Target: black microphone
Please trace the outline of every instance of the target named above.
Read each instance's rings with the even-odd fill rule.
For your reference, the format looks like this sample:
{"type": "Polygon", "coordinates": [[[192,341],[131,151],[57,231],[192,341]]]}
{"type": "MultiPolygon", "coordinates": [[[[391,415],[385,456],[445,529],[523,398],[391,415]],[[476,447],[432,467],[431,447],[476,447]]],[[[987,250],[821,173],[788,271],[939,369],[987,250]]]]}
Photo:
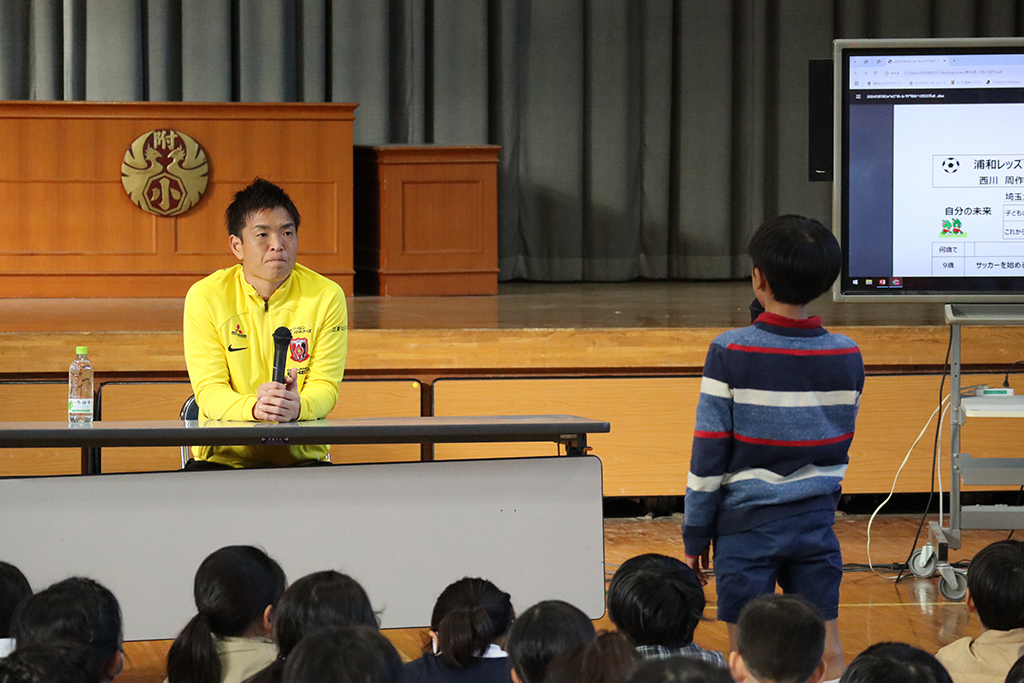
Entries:
{"type": "Polygon", "coordinates": [[[274,331],[273,335],[275,349],[274,350],[272,376],[273,381],[283,384],[285,384],[285,367],[288,354],[288,350],[292,336],[290,331],[287,327],[281,326],[274,331]]]}

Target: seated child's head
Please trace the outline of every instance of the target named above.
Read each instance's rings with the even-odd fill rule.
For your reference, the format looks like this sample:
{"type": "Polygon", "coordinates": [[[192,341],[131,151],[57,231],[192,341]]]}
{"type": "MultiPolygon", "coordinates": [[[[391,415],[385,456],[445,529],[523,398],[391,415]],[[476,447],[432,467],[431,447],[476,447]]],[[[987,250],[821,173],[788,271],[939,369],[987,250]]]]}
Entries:
{"type": "Polygon", "coordinates": [[[739,682],[776,683],[803,683],[820,681],[825,673],[822,659],[825,641],[825,624],[818,610],[804,599],[794,595],[767,594],[752,600],[741,610],[737,623],[737,652],[730,654],[729,662],[734,678],[739,682]]]}
{"type": "Polygon", "coordinates": [[[939,661],[932,655],[908,644],[893,642],[883,642],[870,646],[854,659],[840,680],[844,683],[952,683],[951,677],[939,661]]]}
{"type": "Polygon", "coordinates": [[[59,642],[46,645],[33,645],[21,647],[5,658],[0,658],[0,683],[102,683],[110,679],[88,671],[86,650],[81,645],[65,642],[59,642]]]}
{"type": "Polygon", "coordinates": [[[542,601],[531,607],[515,620],[510,630],[506,647],[512,670],[512,678],[519,683],[543,683],[547,667],[553,657],[571,646],[593,640],[596,634],[592,623],[585,613],[569,603],[557,600],[542,601]]]}
{"type": "Polygon", "coordinates": [[[734,683],[733,679],[728,670],[699,659],[691,657],[678,656],[662,660],[651,660],[644,663],[627,679],[627,683],[734,683]]]}
{"type": "Polygon", "coordinates": [[[690,644],[705,606],[705,597],[700,580],[691,569],[678,559],[658,554],[645,554],[626,560],[616,572],[609,587],[608,602],[609,617],[618,630],[628,635],[635,645],[659,645],[670,648],[678,648],[690,644]]]}
{"type": "Polygon", "coordinates": [[[304,636],[292,650],[283,667],[282,680],[287,683],[403,683],[403,671],[401,658],[391,643],[375,627],[350,625],[326,627],[314,630],[304,636]]]}
{"type": "Polygon", "coordinates": [[[1024,683],[1024,656],[1022,656],[1010,669],[1005,680],[1005,683],[1024,683]]]}
{"type": "Polygon", "coordinates": [[[84,661],[87,674],[97,680],[113,680],[123,667],[122,649],[123,643],[122,614],[116,597],[106,588],[92,579],[73,577],[56,583],[24,600],[16,611],[13,624],[13,634],[16,640],[17,650],[38,645],[49,646],[59,642],[84,648],[84,661]]]}
{"type": "Polygon", "coordinates": [[[785,215],[770,220],[761,226],[751,238],[748,249],[753,265],[765,279],[775,301],[785,304],[806,305],[828,290],[838,276],[841,268],[841,252],[839,244],[832,233],[816,220],[794,215],[785,215]]]}
{"type": "Polygon", "coordinates": [[[0,638],[11,638],[11,621],[16,607],[32,593],[31,588],[27,579],[21,571],[13,565],[0,561],[0,638]]]}
{"type": "Polygon", "coordinates": [[[466,577],[447,586],[437,599],[431,617],[430,626],[436,649],[448,664],[463,669],[490,647],[489,646],[507,633],[513,621],[514,612],[509,594],[502,591],[491,582],[481,578],[466,577]]]}
{"type": "Polygon", "coordinates": [[[169,683],[214,683],[221,680],[222,673],[220,660],[212,637],[256,637],[269,635],[269,617],[286,585],[285,574],[279,564],[262,550],[253,546],[236,545],[221,548],[208,555],[199,566],[194,578],[193,593],[197,611],[175,640],[168,653],[167,670],[169,683]]]}
{"type": "Polygon", "coordinates": [[[629,639],[623,633],[602,631],[595,639],[588,642],[574,645],[555,656],[548,665],[545,675],[544,683],[623,683],[627,678],[641,663],[642,659],[629,639]]]}
{"type": "Polygon", "coordinates": [[[992,544],[978,552],[970,562],[967,578],[970,603],[976,611],[983,626],[988,629],[1007,631],[1024,626],[1024,542],[1013,540],[1004,540],[992,544]]]}

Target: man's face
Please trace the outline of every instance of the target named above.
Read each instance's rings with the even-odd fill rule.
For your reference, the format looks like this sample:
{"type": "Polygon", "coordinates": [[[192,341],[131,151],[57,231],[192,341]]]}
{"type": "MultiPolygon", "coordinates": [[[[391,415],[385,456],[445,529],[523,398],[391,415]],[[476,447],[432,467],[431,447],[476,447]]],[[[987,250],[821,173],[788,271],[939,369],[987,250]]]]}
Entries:
{"type": "Polygon", "coordinates": [[[231,235],[229,240],[232,251],[241,262],[246,280],[261,290],[260,284],[270,285],[274,288],[288,278],[295,265],[298,240],[297,229],[289,212],[283,208],[256,211],[249,215],[241,232],[241,238],[231,235]]]}

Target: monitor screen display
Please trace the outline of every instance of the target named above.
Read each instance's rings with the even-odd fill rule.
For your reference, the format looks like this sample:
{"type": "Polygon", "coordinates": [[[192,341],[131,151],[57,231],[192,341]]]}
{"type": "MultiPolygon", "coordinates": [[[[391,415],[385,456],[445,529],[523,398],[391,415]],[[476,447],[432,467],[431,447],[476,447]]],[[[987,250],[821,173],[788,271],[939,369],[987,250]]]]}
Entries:
{"type": "Polygon", "coordinates": [[[834,53],[835,81],[835,123],[833,227],[843,248],[844,264],[833,293],[836,301],[923,298],[945,301],[1024,301],[1024,39],[887,40],[836,41],[834,53]]]}

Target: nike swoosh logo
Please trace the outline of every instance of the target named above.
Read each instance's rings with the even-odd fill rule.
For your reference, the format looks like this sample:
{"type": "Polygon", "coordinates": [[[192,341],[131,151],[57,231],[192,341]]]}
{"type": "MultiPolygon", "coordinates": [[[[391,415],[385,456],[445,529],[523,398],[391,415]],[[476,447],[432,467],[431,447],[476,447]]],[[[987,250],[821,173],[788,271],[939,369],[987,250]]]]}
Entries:
{"type": "Polygon", "coordinates": [[[241,351],[241,350],[245,350],[249,347],[233,347],[229,345],[227,350],[230,352],[241,351]]]}

